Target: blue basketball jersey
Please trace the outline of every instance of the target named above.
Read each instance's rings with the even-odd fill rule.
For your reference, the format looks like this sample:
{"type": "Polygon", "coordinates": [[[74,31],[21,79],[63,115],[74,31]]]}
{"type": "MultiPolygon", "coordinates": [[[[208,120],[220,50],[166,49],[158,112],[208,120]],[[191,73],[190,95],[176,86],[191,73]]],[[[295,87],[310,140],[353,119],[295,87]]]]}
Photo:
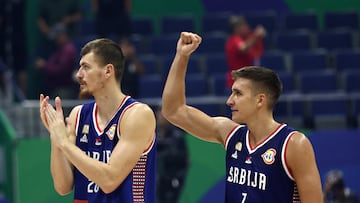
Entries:
{"type": "Polygon", "coordinates": [[[243,125],[237,126],[229,135],[225,142],[226,152],[226,192],[225,203],[259,203],[263,202],[270,203],[279,203],[300,202],[299,197],[294,179],[287,167],[285,157],[287,143],[290,137],[296,131],[285,124],[281,124],[278,128],[261,143],[256,146],[251,146],[249,139],[249,132],[247,126],[243,125]]]}
{"type": "MultiPolygon", "coordinates": [[[[118,203],[141,202],[151,203],[155,202],[155,137],[153,143],[149,147],[142,155],[136,165],[120,186],[111,193],[105,194],[98,185],[84,176],[80,171],[75,168],[74,171],[74,203],[118,203]]],[[[95,102],[91,102],[83,105],[77,116],[76,133],[76,145],[89,156],[101,162],[107,163],[116,144],[121,141],[121,135],[118,124],[121,119],[124,112],[138,103],[137,101],[130,97],[125,97],[116,113],[103,130],[99,129],[96,117],[98,108],[95,102]]]]}

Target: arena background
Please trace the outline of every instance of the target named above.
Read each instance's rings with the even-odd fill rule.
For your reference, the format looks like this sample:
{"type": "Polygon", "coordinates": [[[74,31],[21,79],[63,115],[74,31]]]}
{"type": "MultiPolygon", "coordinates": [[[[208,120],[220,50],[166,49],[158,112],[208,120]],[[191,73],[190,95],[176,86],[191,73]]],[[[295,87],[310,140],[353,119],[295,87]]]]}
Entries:
{"type": "MultiPolygon", "coordinates": [[[[5,202],[5,197],[9,202],[24,203],[71,202],[72,194],[61,197],[54,192],[49,168],[50,146],[48,138],[18,138],[13,125],[0,110],[0,127],[2,134],[0,138],[0,202],[5,202]]],[[[191,14],[196,20],[198,30],[200,26],[200,18],[204,15],[214,12],[254,12],[266,10],[273,10],[279,12],[304,12],[311,10],[319,14],[320,27],[323,21],[322,14],[329,11],[355,10],[360,12],[360,5],[358,0],[320,0],[316,1],[310,0],[299,1],[295,0],[275,0],[271,1],[265,0],[254,0],[250,1],[238,0],[221,1],[217,0],[205,0],[201,1],[185,0],[179,1],[157,0],[149,1],[133,0],[133,17],[152,17],[155,27],[155,32],[159,34],[159,20],[164,16],[191,14]]],[[[224,149],[218,145],[206,143],[187,135],[187,142],[190,154],[190,166],[185,186],[182,193],[180,202],[186,203],[199,202],[222,202],[224,186],[224,149]]],[[[328,170],[336,168],[344,171],[346,184],[360,195],[360,162],[358,158],[359,153],[356,149],[360,140],[360,132],[357,128],[332,130],[304,130],[313,143],[322,179],[328,170]]],[[[37,28],[35,24],[38,5],[38,0],[27,1],[26,10],[26,27],[28,51],[32,52],[37,44],[37,28]]],[[[31,92],[32,87],[29,93],[35,100],[38,96],[36,91],[31,92]]],[[[91,19],[91,12],[85,13],[85,17],[91,19]]],[[[83,0],[84,11],[88,5],[87,1],[83,0]]],[[[30,77],[38,77],[29,71],[30,77]]],[[[17,122],[31,122],[24,119],[17,122]]]]}

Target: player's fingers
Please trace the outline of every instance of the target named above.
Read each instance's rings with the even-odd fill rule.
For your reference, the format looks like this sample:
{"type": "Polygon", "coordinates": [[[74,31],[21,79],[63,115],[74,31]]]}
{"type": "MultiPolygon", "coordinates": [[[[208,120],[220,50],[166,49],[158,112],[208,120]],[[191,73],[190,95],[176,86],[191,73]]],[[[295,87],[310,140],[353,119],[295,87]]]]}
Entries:
{"type": "Polygon", "coordinates": [[[195,37],[198,41],[199,45],[202,41],[202,37],[200,37],[200,36],[196,34],[195,37]]]}
{"type": "Polygon", "coordinates": [[[44,99],[44,95],[42,94],[40,94],[39,101],[40,109],[42,107],[42,103],[44,99]]]}
{"type": "Polygon", "coordinates": [[[56,113],[54,108],[49,104],[46,106],[46,115],[49,122],[52,123],[55,121],[55,115],[56,113]]]}
{"type": "Polygon", "coordinates": [[[192,41],[191,37],[191,33],[186,32],[182,32],[181,35],[182,42],[186,44],[190,44],[192,41]]]}
{"type": "Polygon", "coordinates": [[[198,35],[194,34],[190,36],[192,37],[191,38],[192,42],[194,42],[194,44],[198,45],[199,43],[200,45],[201,39],[198,35]]]}
{"type": "Polygon", "coordinates": [[[63,115],[62,105],[60,97],[56,97],[55,99],[55,103],[56,111],[57,112],[62,115],[63,115]]]}

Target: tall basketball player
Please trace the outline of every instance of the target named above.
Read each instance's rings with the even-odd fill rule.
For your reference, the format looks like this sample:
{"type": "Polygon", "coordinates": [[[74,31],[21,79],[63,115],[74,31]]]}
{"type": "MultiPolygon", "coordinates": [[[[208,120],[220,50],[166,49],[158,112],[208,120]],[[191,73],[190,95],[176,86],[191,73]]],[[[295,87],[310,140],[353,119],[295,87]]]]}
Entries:
{"type": "Polygon", "coordinates": [[[195,51],[201,42],[201,37],[192,33],[182,32],[177,44],[177,51],[169,72],[162,98],[163,114],[169,121],[202,140],[218,143],[224,146],[226,150],[226,186],[225,203],[252,203],[269,202],[277,203],[300,202],[307,203],[322,202],[322,195],[321,184],[312,146],[306,136],[283,123],[276,122],[273,117],[273,109],[280,95],[282,87],[281,82],[276,74],[271,70],[261,67],[247,67],[233,71],[234,84],[232,86],[232,92],[227,101],[232,111],[232,119],[221,117],[210,117],[197,109],[186,104],[185,89],[185,78],[187,66],[191,53],[195,51]]]}
{"type": "Polygon", "coordinates": [[[48,96],[40,95],[40,109],[42,122],[50,133],[51,147],[51,171],[56,191],[63,196],[74,189],[74,203],[81,203],[155,202],[155,119],[154,114],[148,106],[138,102],[132,98],[123,94],[120,87],[124,66],[124,59],[121,49],[112,41],[105,39],[99,39],[87,43],[81,51],[80,67],[76,75],[80,85],[80,96],[85,97],[90,95],[94,96],[94,101],[73,108],[65,124],[60,97],[55,98],[55,109],[50,105],[48,96]]]}

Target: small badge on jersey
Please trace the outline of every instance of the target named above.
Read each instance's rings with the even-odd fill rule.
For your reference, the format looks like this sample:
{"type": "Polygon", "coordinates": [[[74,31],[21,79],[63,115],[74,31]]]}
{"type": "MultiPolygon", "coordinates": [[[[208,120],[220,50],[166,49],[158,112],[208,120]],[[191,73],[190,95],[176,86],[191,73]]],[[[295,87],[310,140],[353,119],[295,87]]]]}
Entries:
{"type": "Polygon", "coordinates": [[[115,136],[116,128],[116,124],[113,124],[106,133],[106,135],[110,138],[108,139],[113,140],[114,136],[115,136]]]}
{"type": "Polygon", "coordinates": [[[83,134],[89,134],[89,126],[90,125],[86,124],[83,126],[82,133],[83,134]]]}
{"type": "Polygon", "coordinates": [[[99,137],[95,139],[95,145],[98,146],[102,145],[102,139],[99,137]]]}
{"type": "Polygon", "coordinates": [[[265,164],[270,165],[274,163],[275,161],[276,150],[272,148],[269,149],[264,153],[260,156],[262,157],[265,164]]]}
{"type": "Polygon", "coordinates": [[[241,142],[237,142],[235,146],[235,151],[232,155],[232,158],[237,159],[238,157],[237,152],[240,151],[241,151],[242,147],[242,143],[241,142]]]}
{"type": "Polygon", "coordinates": [[[246,164],[252,164],[252,160],[251,162],[252,158],[251,156],[248,156],[245,161],[246,164]]]}

